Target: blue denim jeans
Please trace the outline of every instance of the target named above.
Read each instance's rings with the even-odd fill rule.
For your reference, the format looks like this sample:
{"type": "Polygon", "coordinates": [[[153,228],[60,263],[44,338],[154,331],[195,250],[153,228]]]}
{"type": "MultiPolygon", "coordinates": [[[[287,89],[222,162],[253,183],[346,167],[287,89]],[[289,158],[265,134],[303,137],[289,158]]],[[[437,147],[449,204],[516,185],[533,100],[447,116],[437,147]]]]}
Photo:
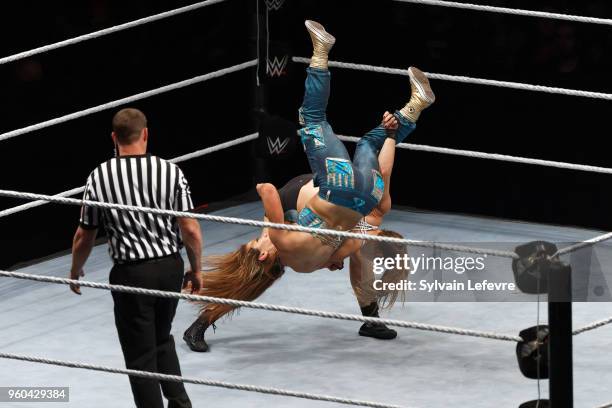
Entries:
{"type": "MultiPolygon", "coordinates": [[[[314,186],[319,187],[319,196],[332,203],[346,207],[365,215],[369,214],[378,204],[384,192],[384,182],[379,170],[378,155],[388,135],[381,124],[363,136],[359,141],[352,162],[342,141],[338,139],[327,120],[326,110],[330,93],[330,71],[308,67],[304,100],[299,112],[301,122],[304,126],[299,132],[313,175],[314,186]]],[[[416,125],[397,112],[396,116],[400,122],[397,139],[402,140],[415,129],[416,125]]],[[[307,222],[308,217],[303,217],[304,225],[317,222],[307,222]]]]}

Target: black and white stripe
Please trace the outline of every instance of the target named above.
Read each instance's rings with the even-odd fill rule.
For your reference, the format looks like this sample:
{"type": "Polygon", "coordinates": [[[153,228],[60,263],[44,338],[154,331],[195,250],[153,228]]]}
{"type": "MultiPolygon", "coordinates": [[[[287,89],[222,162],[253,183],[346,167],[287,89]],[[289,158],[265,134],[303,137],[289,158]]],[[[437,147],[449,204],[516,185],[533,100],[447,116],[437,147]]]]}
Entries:
{"type": "MultiPolygon", "coordinates": [[[[176,165],[152,155],[115,157],[99,166],[89,175],[83,199],[112,203],[149,207],[166,210],[187,211],[193,209],[189,186],[181,170],[176,165]]],[[[132,261],[163,257],[177,252],[183,247],[176,219],[172,217],[122,211],[101,209],[83,206],[81,213],[81,227],[90,229],[98,228],[101,222],[107,231],[110,256],[118,261],[132,261]]]]}

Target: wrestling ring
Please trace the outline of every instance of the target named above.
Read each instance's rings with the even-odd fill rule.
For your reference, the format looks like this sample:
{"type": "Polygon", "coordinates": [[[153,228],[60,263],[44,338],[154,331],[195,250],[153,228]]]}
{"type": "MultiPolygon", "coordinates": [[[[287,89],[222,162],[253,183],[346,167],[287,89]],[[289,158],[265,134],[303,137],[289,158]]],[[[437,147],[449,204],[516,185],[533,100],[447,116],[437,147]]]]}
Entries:
{"type": "MultiPolygon", "coordinates": [[[[265,303],[214,298],[105,284],[111,263],[104,246],[96,246],[87,265],[87,281],[61,278],[69,271],[70,256],[63,256],[15,271],[1,271],[0,291],[4,317],[0,356],[3,360],[0,383],[32,386],[53,384],[71,386],[70,406],[131,406],[128,382],[121,376],[100,376],[99,371],[193,384],[189,391],[195,406],[278,406],[309,407],[317,400],[333,404],[375,407],[474,406],[516,406],[530,397],[546,398],[538,379],[537,396],[534,384],[519,373],[513,348],[525,339],[516,334],[527,324],[541,326],[542,301],[479,303],[470,300],[492,301],[475,295],[466,302],[416,303],[390,310],[390,318],[371,318],[345,312],[355,307],[346,273],[319,273],[314,277],[289,273],[261,298],[265,303]],[[177,348],[184,373],[207,373],[205,378],[134,371],[121,368],[123,362],[112,323],[110,290],[186,300],[198,300],[243,307],[240,317],[209,338],[216,350],[204,357],[189,352],[183,343],[177,348]],[[371,321],[406,329],[396,341],[381,345],[373,340],[355,340],[353,322],[371,321]],[[65,285],[74,283],[101,291],[85,291],[82,297],[67,296],[65,285]],[[316,278],[321,290],[313,293],[307,286],[316,278]],[[407,309],[415,321],[400,319],[407,309]],[[323,303],[332,311],[316,310],[323,303]],[[86,310],[75,318],[74,309],[86,310]],[[290,397],[271,400],[269,395],[290,397]],[[59,284],[43,287],[38,282],[59,284]],[[336,325],[322,319],[338,320],[336,325]]],[[[196,218],[203,224],[207,252],[221,253],[235,247],[261,227],[266,227],[405,244],[435,254],[475,254],[489,257],[487,273],[511,275],[513,261],[520,259],[514,247],[530,241],[563,239],[568,242],[551,257],[571,264],[577,274],[585,256],[602,264],[612,255],[611,233],[536,224],[521,224],[464,216],[394,209],[384,222],[411,239],[389,238],[257,221],[262,213],[261,203],[248,203],[207,214],[185,213],[135,206],[86,201],[70,197],[84,192],[84,186],[50,195],[0,189],[0,196],[28,200],[26,204],[0,211],[0,219],[50,203],[196,218]],[[479,241],[500,243],[493,247],[466,246],[457,243],[479,241]]],[[[586,283],[585,294],[596,284],[606,302],[576,304],[573,311],[574,328],[573,379],[576,406],[609,408],[610,361],[600,357],[612,343],[610,294],[602,272],[586,283]],[[591,331],[606,327],[597,338],[591,331]]],[[[243,63],[1,134],[0,142],[82,117],[258,66],[258,59],[243,63]]],[[[611,168],[406,143],[397,146],[403,149],[588,172],[612,174],[611,168]]],[[[229,0],[209,0],[0,59],[0,65],[11,62],[229,0]]],[[[595,99],[612,100],[612,94],[442,74],[426,74],[431,79],[595,99]]],[[[401,2],[573,21],[583,23],[612,25],[612,20],[433,0],[395,0],[401,2]]],[[[257,132],[174,158],[174,164],[196,159],[258,139],[257,132]]],[[[330,62],[331,67],[406,76],[406,70],[343,62],[330,62]]],[[[177,334],[194,316],[188,304],[180,304],[173,330],[177,334]]],[[[308,63],[307,58],[293,57],[294,63],[308,63]]],[[[343,141],[354,142],[359,138],[343,136],[343,141]]]]}

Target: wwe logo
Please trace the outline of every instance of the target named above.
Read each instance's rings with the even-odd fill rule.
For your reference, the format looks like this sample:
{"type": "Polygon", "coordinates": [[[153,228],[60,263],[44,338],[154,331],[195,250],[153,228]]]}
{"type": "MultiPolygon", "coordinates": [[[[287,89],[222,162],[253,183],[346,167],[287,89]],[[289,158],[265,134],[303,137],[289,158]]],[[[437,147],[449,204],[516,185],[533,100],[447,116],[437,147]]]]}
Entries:
{"type": "Polygon", "coordinates": [[[286,138],[281,142],[280,138],[277,137],[274,141],[269,137],[267,137],[267,143],[270,155],[275,154],[280,155],[284,150],[287,146],[289,142],[289,138],[286,138]]]}
{"type": "Polygon", "coordinates": [[[284,0],[265,0],[266,5],[269,10],[279,10],[282,6],[284,2],[284,0]]]}
{"type": "Polygon", "coordinates": [[[289,59],[288,54],[279,59],[275,56],[273,59],[267,58],[267,74],[272,77],[279,77],[286,74],[285,70],[289,59]]]}

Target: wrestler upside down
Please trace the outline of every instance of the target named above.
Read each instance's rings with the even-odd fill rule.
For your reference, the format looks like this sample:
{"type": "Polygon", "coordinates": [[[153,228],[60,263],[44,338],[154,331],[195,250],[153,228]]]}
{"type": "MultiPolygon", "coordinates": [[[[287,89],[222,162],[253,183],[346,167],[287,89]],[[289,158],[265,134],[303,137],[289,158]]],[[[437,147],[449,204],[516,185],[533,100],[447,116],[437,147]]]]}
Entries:
{"type": "MultiPolygon", "coordinates": [[[[330,90],[330,75],[327,64],[328,53],[336,40],[320,24],[307,20],[306,26],[313,42],[313,56],[307,71],[304,101],[299,111],[300,123],[303,127],[299,133],[314,176],[302,176],[301,181],[292,180],[280,192],[271,184],[259,184],[257,189],[264,206],[266,220],[277,223],[293,223],[312,228],[326,228],[395,237],[402,237],[397,233],[378,228],[391,206],[389,188],[396,144],[401,142],[414,130],[421,111],[434,103],[435,97],[424,74],[413,66],[408,70],[412,91],[411,98],[405,107],[393,114],[386,112],[380,125],[363,136],[358,143],[352,162],[342,142],[337,138],[327,120],[326,111],[330,90]],[[287,199],[287,190],[292,190],[291,198],[287,199]]],[[[391,306],[397,297],[397,293],[378,293],[372,289],[373,273],[368,264],[373,257],[407,250],[399,245],[332,237],[328,235],[304,233],[265,228],[259,238],[251,241],[230,254],[207,257],[207,271],[203,273],[201,295],[252,301],[257,298],[279,278],[283,275],[285,265],[298,272],[309,273],[323,268],[340,269],[345,258],[350,258],[351,282],[364,315],[378,317],[379,305],[391,306]]],[[[215,304],[202,304],[199,317],[184,334],[184,339],[193,351],[209,351],[204,337],[206,329],[223,316],[235,310],[231,306],[215,304]]],[[[360,329],[360,335],[384,339],[396,338],[397,333],[383,325],[365,323],[360,329]]],[[[405,278],[408,271],[387,271],[382,280],[397,281],[405,278]]]]}

